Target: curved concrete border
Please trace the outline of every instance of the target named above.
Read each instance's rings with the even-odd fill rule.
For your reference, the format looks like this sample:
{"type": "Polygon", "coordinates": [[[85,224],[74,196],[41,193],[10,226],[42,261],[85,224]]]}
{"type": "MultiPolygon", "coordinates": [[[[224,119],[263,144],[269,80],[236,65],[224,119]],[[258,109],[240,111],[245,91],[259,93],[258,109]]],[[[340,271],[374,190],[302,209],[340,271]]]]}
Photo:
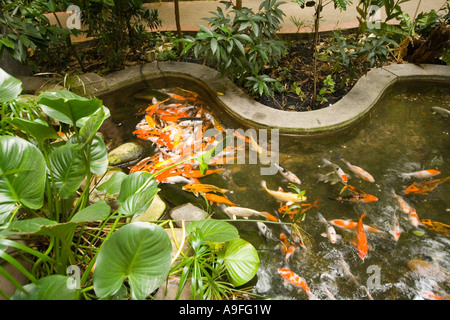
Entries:
{"type": "Polygon", "coordinates": [[[143,81],[143,77],[148,80],[163,76],[168,77],[183,78],[194,82],[207,89],[211,97],[236,119],[251,127],[260,128],[274,128],[285,134],[313,134],[342,129],[361,118],[370,111],[376,103],[391,86],[400,81],[426,81],[450,83],[450,66],[432,65],[396,64],[372,70],[360,79],[348,94],[335,104],[322,109],[306,112],[281,111],[266,106],[255,101],[232,83],[229,79],[221,77],[217,71],[202,65],[190,63],[170,62],[155,62],[142,66],[132,67],[104,77],[105,82],[103,88],[98,88],[96,95],[102,94],[127,86],[132,86],[143,81]]]}

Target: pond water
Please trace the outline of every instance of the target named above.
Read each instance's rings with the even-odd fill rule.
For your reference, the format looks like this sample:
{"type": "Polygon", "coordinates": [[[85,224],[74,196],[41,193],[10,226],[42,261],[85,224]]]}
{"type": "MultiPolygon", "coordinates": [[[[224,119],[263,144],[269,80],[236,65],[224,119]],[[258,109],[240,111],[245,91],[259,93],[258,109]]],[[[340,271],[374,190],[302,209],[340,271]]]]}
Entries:
{"type": "MultiPolygon", "coordinates": [[[[261,263],[257,275],[251,283],[256,293],[274,299],[309,299],[304,291],[285,283],[277,272],[278,268],[288,268],[303,278],[318,299],[369,299],[368,292],[373,299],[423,299],[425,292],[432,292],[445,297],[449,291],[450,267],[449,234],[432,230],[423,226],[414,227],[408,220],[408,215],[402,212],[392,194],[392,190],[403,197],[416,211],[420,219],[427,219],[450,225],[450,181],[444,182],[428,194],[403,194],[402,191],[414,181],[430,180],[448,177],[450,173],[450,119],[432,111],[434,106],[450,108],[450,85],[439,83],[407,83],[396,84],[377,104],[365,118],[345,130],[317,136],[280,135],[278,153],[280,165],[298,175],[302,182],[299,189],[305,190],[308,204],[319,198],[320,208],[308,209],[304,220],[298,222],[307,249],[299,247],[287,261],[278,246],[279,241],[264,238],[259,232],[255,222],[232,222],[240,230],[240,236],[253,244],[258,251],[261,263]],[[328,220],[341,219],[357,221],[366,212],[363,222],[384,232],[365,231],[369,248],[367,257],[362,261],[354,244],[356,231],[334,228],[341,238],[334,244],[324,236],[325,225],[319,221],[318,211],[328,220]],[[322,158],[332,161],[350,175],[349,184],[377,197],[378,201],[370,203],[356,203],[332,200],[338,197],[344,185],[340,182],[333,184],[318,181],[318,175],[332,172],[332,167],[324,167],[322,158]],[[337,155],[371,173],[375,180],[374,184],[353,175],[337,155]],[[398,173],[419,171],[425,169],[437,169],[442,173],[429,179],[403,179],[398,173]],[[402,233],[397,242],[390,233],[394,215],[398,218],[402,233]],[[344,260],[355,278],[348,276],[342,267],[344,260]]],[[[284,191],[292,192],[287,181],[279,174],[262,176],[260,170],[263,164],[225,164],[225,174],[216,174],[202,178],[201,182],[213,184],[234,191],[226,196],[240,206],[275,214],[281,205],[262,188],[260,180],[265,180],[269,189],[275,190],[282,186],[284,191]]],[[[102,98],[113,114],[102,131],[117,144],[136,139],[132,133],[142,117],[136,115],[137,110],[149,103],[134,94],[158,95],[157,91],[146,88],[145,84],[102,98]]],[[[189,201],[205,207],[204,201],[181,189],[180,184],[163,184],[160,194],[172,207],[189,201]]],[[[159,83],[152,83],[152,89],[165,87],[181,87],[198,92],[208,102],[208,95],[193,84],[171,80],[168,86],[165,79],[159,83]]],[[[211,105],[212,114],[226,127],[247,130],[245,126],[233,120],[222,111],[211,105]]],[[[215,204],[208,208],[215,218],[228,218],[215,204]]],[[[280,225],[267,223],[276,238],[285,231],[280,225]]],[[[282,221],[291,222],[289,216],[280,215],[282,221]]],[[[153,147],[148,143],[149,153],[153,147]]]]}

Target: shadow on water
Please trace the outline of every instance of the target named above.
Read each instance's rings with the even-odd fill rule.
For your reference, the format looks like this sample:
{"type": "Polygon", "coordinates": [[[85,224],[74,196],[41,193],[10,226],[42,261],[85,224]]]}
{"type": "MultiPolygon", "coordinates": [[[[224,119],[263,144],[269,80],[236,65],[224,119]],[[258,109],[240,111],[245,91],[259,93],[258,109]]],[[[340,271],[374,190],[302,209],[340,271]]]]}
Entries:
{"type": "MultiPolygon", "coordinates": [[[[449,288],[450,257],[448,236],[421,226],[413,227],[408,220],[408,216],[399,210],[391,190],[399,194],[416,179],[404,180],[398,173],[438,168],[442,174],[428,180],[450,176],[450,118],[433,112],[432,107],[450,108],[450,86],[442,83],[399,83],[387,93],[364,119],[342,131],[318,136],[279,136],[279,164],[299,176],[309,202],[320,199],[320,210],[313,208],[306,213],[306,218],[299,224],[309,245],[307,250],[299,248],[288,261],[277,247],[278,241],[265,239],[259,234],[255,222],[234,222],[240,231],[241,237],[251,242],[258,250],[261,262],[257,276],[252,282],[257,293],[276,299],[308,299],[303,291],[284,284],[276,269],[282,267],[289,268],[305,279],[313,293],[320,299],[329,299],[331,295],[338,299],[367,299],[366,286],[374,299],[422,299],[421,291],[431,291],[444,296],[449,288]],[[346,165],[337,159],[337,155],[369,171],[375,178],[374,184],[350,174],[349,184],[377,196],[379,200],[373,203],[351,203],[331,200],[339,195],[343,183],[329,184],[318,180],[318,174],[326,174],[333,169],[323,166],[322,157],[338,164],[349,174],[346,165]],[[322,235],[326,226],[318,220],[317,210],[327,219],[348,219],[356,221],[362,213],[368,212],[363,223],[381,229],[382,233],[366,232],[370,251],[364,261],[360,259],[354,246],[355,232],[336,228],[337,233],[342,237],[335,245],[322,235]],[[414,258],[439,267],[440,274],[425,276],[412,272],[408,264],[414,258]],[[398,241],[394,241],[390,232],[394,215],[398,218],[402,233],[398,241]],[[343,257],[357,281],[346,275],[340,262],[343,257]]],[[[261,180],[265,180],[269,189],[281,188],[289,192],[288,183],[280,174],[262,176],[260,170],[261,164],[228,164],[225,176],[217,174],[203,178],[203,183],[211,183],[234,191],[228,197],[240,206],[275,213],[280,205],[261,188],[261,180]]],[[[152,81],[150,90],[146,83],[102,97],[104,104],[111,109],[112,116],[102,129],[106,137],[118,143],[134,140],[132,133],[141,116],[136,115],[137,110],[148,103],[142,96],[161,98],[157,89],[167,86],[166,79],[157,83],[152,81]]],[[[450,225],[450,182],[445,182],[427,195],[403,195],[406,201],[415,208],[421,219],[428,219],[450,225]]],[[[161,196],[172,205],[197,200],[191,195],[178,196],[184,193],[178,185],[162,186],[161,196]]],[[[247,129],[212,104],[211,112],[226,128],[247,129]]],[[[169,88],[180,87],[197,92],[207,100],[209,95],[200,88],[181,80],[172,79],[169,88]]],[[[278,225],[268,224],[276,237],[284,230],[278,225]]],[[[217,207],[213,206],[215,217],[227,218],[217,207]]],[[[290,222],[286,215],[282,220],[290,222]]]]}

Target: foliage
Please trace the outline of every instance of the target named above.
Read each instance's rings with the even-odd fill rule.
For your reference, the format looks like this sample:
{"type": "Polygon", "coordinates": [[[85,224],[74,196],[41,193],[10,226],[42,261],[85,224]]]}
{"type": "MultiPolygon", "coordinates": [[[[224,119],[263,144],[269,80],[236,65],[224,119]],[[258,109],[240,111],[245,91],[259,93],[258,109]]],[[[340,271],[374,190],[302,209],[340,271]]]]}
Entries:
{"type": "Polygon", "coordinates": [[[227,298],[235,291],[239,291],[233,287],[243,285],[252,279],[255,275],[259,265],[259,260],[258,255],[254,247],[249,243],[239,237],[237,229],[232,225],[223,221],[211,219],[207,220],[194,221],[185,227],[189,235],[188,240],[193,251],[192,255],[185,256],[171,269],[171,274],[180,274],[180,284],[177,295],[178,298],[189,279],[192,287],[192,299],[222,299],[227,298]]]}
{"type": "MultiPolygon", "coordinates": [[[[0,258],[17,268],[31,283],[23,286],[1,266],[0,273],[18,289],[10,298],[0,289],[0,293],[4,298],[19,299],[125,299],[146,299],[166,278],[170,271],[172,246],[167,234],[160,225],[143,222],[124,223],[124,218],[140,215],[148,208],[159,190],[154,177],[179,163],[153,174],[145,172],[135,172],[129,175],[116,173],[110,182],[101,184],[98,188],[108,193],[118,193],[119,208],[113,212],[104,199],[90,205],[89,196],[93,175],[101,176],[108,171],[107,148],[96,132],[109,115],[109,111],[98,98],[85,98],[68,91],[42,92],[37,98],[38,110],[48,118],[48,123],[40,119],[28,119],[7,115],[5,120],[16,130],[0,137],[0,258]],[[17,259],[26,255],[26,262],[33,264],[30,272],[17,259]],[[57,121],[66,139],[61,139],[51,121],[57,121]],[[77,280],[66,274],[78,268],[80,276],[77,280]],[[46,246],[43,252],[32,248],[36,247],[46,246]],[[17,240],[28,240],[23,244],[17,240]]],[[[219,292],[218,287],[230,291],[230,283],[224,280],[223,271],[227,274],[232,284],[239,285],[250,280],[256,272],[259,260],[255,249],[248,244],[242,247],[230,242],[237,237],[237,229],[221,221],[213,222],[206,220],[192,225],[191,232],[199,240],[192,245],[199,250],[198,258],[211,249],[208,244],[226,242],[231,245],[223,255],[224,262],[217,263],[217,272],[212,275],[221,281],[208,281],[208,288],[203,287],[201,279],[194,294],[205,293],[209,298],[219,292]],[[242,258],[243,251],[246,259],[244,268],[242,258]]],[[[1,70],[1,81],[4,85],[0,91],[0,99],[2,107],[20,99],[21,83],[1,70]]],[[[205,171],[212,154],[216,151],[216,147],[196,157],[205,171]]],[[[195,263],[198,270],[210,267],[199,263],[208,261],[200,259],[195,263]]],[[[216,254],[222,251],[210,251],[216,254]]]]}
{"type": "MultiPolygon", "coordinates": [[[[240,84],[251,88],[254,94],[265,92],[269,94],[271,85],[275,82],[261,75],[265,65],[276,66],[285,51],[285,42],[278,40],[276,33],[279,29],[284,13],[278,8],[282,3],[275,0],[265,0],[261,4],[257,13],[248,8],[236,9],[231,9],[232,18],[219,7],[212,18],[204,18],[209,22],[210,28],[200,25],[200,30],[195,37],[187,36],[181,40],[185,45],[183,55],[192,49],[195,57],[203,57],[208,63],[217,67],[223,76],[226,76],[240,84]],[[259,84],[254,86],[255,81],[259,84]]],[[[226,11],[232,3],[223,2],[226,11]]]]}
{"type": "MultiPolygon", "coordinates": [[[[348,5],[352,4],[352,0],[336,0],[330,1],[324,4],[322,0],[294,0],[294,2],[298,4],[300,8],[310,7],[314,7],[314,51],[313,70],[313,88],[312,107],[315,108],[318,103],[317,90],[318,74],[317,70],[318,58],[318,51],[319,29],[321,15],[324,6],[333,3],[335,9],[339,9],[341,11],[346,10],[348,5]]],[[[319,91],[319,97],[321,101],[324,101],[322,96],[319,91]]]]}
{"type": "Polygon", "coordinates": [[[70,38],[72,34],[77,35],[80,30],[74,29],[70,30],[63,28],[55,12],[65,10],[70,3],[67,1],[42,0],[30,1],[23,1],[1,0],[2,13],[0,13],[0,26],[3,32],[0,38],[0,58],[5,49],[14,59],[26,64],[31,56],[36,55],[42,57],[42,63],[47,60],[47,63],[61,67],[65,65],[71,54],[77,59],[83,71],[84,67],[78,56],[70,38]],[[59,26],[51,25],[45,13],[53,13],[56,18],[59,26]]]}
{"type": "Polygon", "coordinates": [[[117,69],[123,66],[124,59],[129,49],[132,51],[142,47],[149,38],[147,32],[147,28],[154,29],[160,26],[161,22],[156,9],[150,10],[144,7],[142,0],[134,0],[130,1],[122,0],[109,0],[87,1],[78,0],[73,2],[82,9],[82,20],[88,27],[86,36],[95,38],[98,42],[98,52],[100,56],[104,57],[107,62],[110,69],[117,69]]]}

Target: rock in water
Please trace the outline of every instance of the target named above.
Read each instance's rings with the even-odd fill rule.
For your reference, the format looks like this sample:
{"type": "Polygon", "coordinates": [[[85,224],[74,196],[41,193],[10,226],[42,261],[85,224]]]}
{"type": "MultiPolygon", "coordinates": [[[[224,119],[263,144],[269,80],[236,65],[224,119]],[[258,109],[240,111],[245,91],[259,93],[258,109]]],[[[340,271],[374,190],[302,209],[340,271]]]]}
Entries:
{"type": "MultiPolygon", "coordinates": [[[[171,211],[170,215],[173,220],[199,220],[206,219],[208,215],[205,211],[191,204],[192,203],[187,203],[187,204],[176,207],[171,211]]],[[[177,226],[181,227],[181,223],[177,221],[176,224],[177,226]]],[[[191,222],[186,222],[186,224],[190,223],[191,222]]]]}
{"type": "Polygon", "coordinates": [[[108,153],[108,160],[110,165],[118,165],[136,160],[140,158],[144,153],[144,147],[140,144],[136,142],[128,142],[121,145],[115,149],[108,153]]]}
{"type": "Polygon", "coordinates": [[[131,222],[142,221],[154,221],[159,220],[159,219],[163,214],[166,208],[166,205],[164,201],[157,195],[156,195],[148,209],[143,213],[139,215],[132,218],[131,222]]]}

